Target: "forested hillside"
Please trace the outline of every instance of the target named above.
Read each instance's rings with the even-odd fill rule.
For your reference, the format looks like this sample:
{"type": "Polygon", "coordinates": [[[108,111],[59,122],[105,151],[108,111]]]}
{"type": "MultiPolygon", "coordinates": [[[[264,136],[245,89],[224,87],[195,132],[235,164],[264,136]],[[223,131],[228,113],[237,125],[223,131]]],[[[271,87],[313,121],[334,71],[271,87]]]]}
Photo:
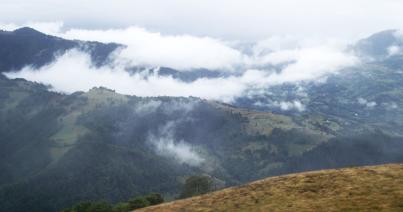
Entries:
{"type": "Polygon", "coordinates": [[[400,137],[389,135],[381,131],[364,131],[357,135],[344,135],[344,125],[336,120],[329,120],[319,115],[289,116],[238,108],[219,103],[193,98],[156,97],[144,98],[121,95],[104,88],[95,88],[87,92],[80,92],[69,95],[59,94],[47,91],[45,86],[22,80],[10,80],[2,77],[0,82],[1,90],[0,130],[1,140],[1,182],[0,197],[2,211],[37,211],[61,209],[79,201],[90,200],[104,200],[115,202],[135,196],[152,192],[162,193],[168,197],[176,197],[187,176],[205,174],[211,176],[217,188],[235,185],[268,176],[299,171],[336,167],[373,164],[403,161],[401,154],[403,148],[400,137]],[[332,130],[323,131],[324,127],[332,130]]]}

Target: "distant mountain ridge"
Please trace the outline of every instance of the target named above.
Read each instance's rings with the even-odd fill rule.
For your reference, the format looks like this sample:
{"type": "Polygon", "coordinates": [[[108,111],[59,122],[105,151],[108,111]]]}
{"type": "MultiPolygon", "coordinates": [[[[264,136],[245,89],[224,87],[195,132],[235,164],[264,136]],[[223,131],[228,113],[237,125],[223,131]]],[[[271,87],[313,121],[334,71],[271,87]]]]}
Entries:
{"type": "MultiPolygon", "coordinates": [[[[125,48],[124,44],[110,43],[106,44],[92,41],[68,40],[53,36],[47,35],[32,28],[24,27],[11,31],[0,31],[0,45],[3,49],[0,49],[0,56],[3,60],[0,60],[0,73],[3,72],[17,71],[26,66],[31,66],[34,68],[39,68],[50,63],[54,62],[57,57],[62,55],[69,50],[76,49],[88,53],[91,57],[92,62],[95,66],[110,65],[111,61],[109,57],[112,53],[120,48],[125,48]]],[[[166,76],[171,76],[174,78],[187,82],[191,82],[203,77],[210,78],[226,76],[224,73],[206,69],[199,69],[191,71],[180,71],[167,67],[160,67],[157,75],[166,76]]],[[[146,70],[146,67],[127,67],[127,71],[131,73],[135,73],[146,70]]],[[[153,73],[156,71],[155,67],[149,71],[153,73]]]]}
{"type": "Polygon", "coordinates": [[[369,56],[373,58],[382,58],[382,59],[388,56],[389,56],[388,48],[392,46],[400,46],[403,44],[402,41],[397,38],[396,35],[398,32],[398,30],[392,30],[394,29],[390,30],[387,30],[376,33],[372,35],[367,38],[359,40],[354,46],[354,49],[360,54],[369,56]]]}
{"type": "Polygon", "coordinates": [[[110,54],[115,50],[122,45],[113,43],[105,44],[98,42],[85,42],[81,41],[67,40],[45,34],[28,27],[24,27],[13,31],[0,31],[0,47],[1,45],[0,54],[0,72],[15,71],[29,65],[38,68],[49,63],[53,62],[57,55],[61,55],[68,50],[75,48],[81,49],[83,51],[88,52],[91,56],[93,63],[98,66],[102,65],[106,63],[110,54]]]}

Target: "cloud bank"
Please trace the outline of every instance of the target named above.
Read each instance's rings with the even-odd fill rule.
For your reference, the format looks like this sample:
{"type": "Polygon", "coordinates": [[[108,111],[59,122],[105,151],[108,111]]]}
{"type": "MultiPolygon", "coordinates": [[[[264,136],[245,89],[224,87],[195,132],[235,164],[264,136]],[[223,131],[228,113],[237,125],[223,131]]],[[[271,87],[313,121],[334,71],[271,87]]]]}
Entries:
{"type": "Polygon", "coordinates": [[[232,70],[238,63],[242,62],[242,53],[228,46],[222,41],[208,37],[198,37],[187,35],[180,35],[174,36],[151,32],[139,27],[130,27],[125,29],[97,30],[74,29],[61,33],[54,33],[59,36],[68,39],[75,39],[104,42],[110,42],[121,43],[128,46],[116,55],[122,62],[126,61],[133,66],[163,66],[181,70],[204,68],[211,69],[232,70]]]}
{"type": "MultiPolygon", "coordinates": [[[[274,36],[240,48],[243,43],[186,35],[165,35],[137,27],[105,30],[73,29],[62,31],[63,23],[33,23],[29,26],[37,27],[50,34],[68,39],[74,39],[104,42],[114,42],[126,45],[112,54],[110,64],[102,67],[94,67],[88,54],[77,50],[71,50],[60,56],[52,63],[36,70],[29,66],[17,71],[6,73],[9,78],[24,78],[28,80],[43,83],[52,86],[54,91],[70,93],[77,91],[87,91],[94,87],[104,86],[123,94],[142,96],[192,96],[209,99],[231,102],[238,97],[264,94],[270,86],[286,83],[295,83],[306,81],[322,80],[329,74],[336,73],[346,67],[355,65],[360,62],[354,54],[345,50],[346,43],[330,40],[300,40],[292,36],[274,36]],[[158,75],[159,67],[170,67],[182,72],[191,72],[200,69],[206,69],[225,74],[214,78],[200,77],[193,81],[189,82],[168,76],[158,75]],[[132,73],[126,72],[129,67],[144,67],[143,71],[132,73]],[[154,70],[150,75],[149,70],[154,70]]],[[[278,104],[280,108],[294,108],[302,112],[303,108],[293,103],[287,104],[278,104]]],[[[14,24],[5,25],[9,30],[20,27],[14,24]]]]}
{"type": "Polygon", "coordinates": [[[52,86],[54,91],[71,93],[77,91],[87,91],[92,88],[102,86],[116,90],[118,93],[141,96],[192,96],[229,102],[240,96],[257,94],[261,93],[270,86],[285,83],[291,83],[303,81],[315,80],[324,76],[329,73],[333,73],[344,67],[355,64],[355,58],[327,48],[317,48],[313,49],[298,50],[295,58],[296,62],[285,67],[280,73],[269,70],[248,69],[238,74],[214,78],[200,78],[191,82],[185,82],[170,76],[161,76],[156,73],[150,75],[147,71],[131,74],[126,71],[124,66],[117,64],[113,66],[103,66],[98,68],[91,65],[91,60],[88,54],[74,50],[68,52],[60,57],[53,63],[36,70],[29,66],[19,71],[6,73],[6,76],[10,78],[23,78],[28,80],[47,84],[52,86]]]}
{"type": "MultiPolygon", "coordinates": [[[[297,69],[304,68],[298,73],[305,74],[309,69],[316,73],[317,70],[323,70],[337,68],[338,65],[347,59],[351,60],[352,56],[343,51],[345,47],[348,43],[342,40],[334,39],[303,39],[293,36],[272,36],[266,39],[255,42],[245,48],[239,48],[244,44],[238,41],[222,40],[210,37],[199,37],[186,34],[176,35],[168,35],[157,32],[152,32],[143,28],[132,26],[128,28],[100,30],[78,29],[72,28],[67,30],[63,30],[63,22],[29,22],[23,25],[9,24],[0,24],[0,28],[7,30],[14,30],[24,26],[28,26],[39,30],[45,33],[64,38],[74,40],[97,41],[105,43],[111,42],[123,44],[127,47],[115,52],[114,58],[116,63],[123,64],[127,66],[168,67],[183,71],[189,71],[202,68],[224,72],[240,72],[253,68],[264,68],[268,65],[277,65],[286,63],[297,62],[295,65],[297,69]],[[317,65],[328,66],[315,68],[317,65]]],[[[353,61],[347,61],[347,65],[353,61]]]]}

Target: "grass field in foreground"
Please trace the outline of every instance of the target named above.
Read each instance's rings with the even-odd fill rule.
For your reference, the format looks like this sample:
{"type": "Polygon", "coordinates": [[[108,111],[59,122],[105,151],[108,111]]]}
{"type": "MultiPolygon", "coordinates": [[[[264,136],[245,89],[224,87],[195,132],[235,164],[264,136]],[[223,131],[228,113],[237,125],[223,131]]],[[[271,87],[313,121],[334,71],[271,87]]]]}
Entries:
{"type": "Polygon", "coordinates": [[[145,208],[138,211],[403,211],[403,164],[390,164],[384,165],[353,168],[335,169],[300,173],[268,178],[237,187],[230,188],[196,197],[171,202],[151,207],[145,208]]]}

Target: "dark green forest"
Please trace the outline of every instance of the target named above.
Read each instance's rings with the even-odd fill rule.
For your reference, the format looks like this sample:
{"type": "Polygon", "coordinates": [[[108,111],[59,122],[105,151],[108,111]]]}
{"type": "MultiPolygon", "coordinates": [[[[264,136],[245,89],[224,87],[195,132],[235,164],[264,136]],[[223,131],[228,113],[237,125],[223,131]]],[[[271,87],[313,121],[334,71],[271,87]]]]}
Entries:
{"type": "Polygon", "coordinates": [[[1,90],[0,135],[1,154],[0,197],[1,211],[53,211],[69,207],[80,202],[91,201],[104,201],[108,204],[114,204],[138,196],[153,192],[160,193],[169,199],[174,199],[180,196],[181,190],[190,175],[210,175],[211,183],[216,189],[246,182],[268,176],[300,171],[328,168],[386,163],[391,162],[402,162],[403,139],[381,131],[363,130],[358,126],[354,130],[362,133],[347,136],[349,130],[333,130],[326,134],[322,132],[318,116],[304,118],[312,119],[313,125],[282,115],[249,111],[195,98],[179,98],[163,97],[145,98],[125,96],[104,88],[97,88],[85,93],[77,93],[66,95],[49,92],[45,86],[22,80],[10,80],[2,77],[0,81],[1,90]],[[175,156],[160,154],[150,140],[150,135],[157,137],[171,137],[178,142],[185,141],[203,160],[199,165],[180,162],[175,156]],[[281,125],[271,121],[281,119],[281,125]],[[255,119],[256,114],[264,118],[255,119]],[[264,126],[262,131],[256,126],[264,126]]]}

